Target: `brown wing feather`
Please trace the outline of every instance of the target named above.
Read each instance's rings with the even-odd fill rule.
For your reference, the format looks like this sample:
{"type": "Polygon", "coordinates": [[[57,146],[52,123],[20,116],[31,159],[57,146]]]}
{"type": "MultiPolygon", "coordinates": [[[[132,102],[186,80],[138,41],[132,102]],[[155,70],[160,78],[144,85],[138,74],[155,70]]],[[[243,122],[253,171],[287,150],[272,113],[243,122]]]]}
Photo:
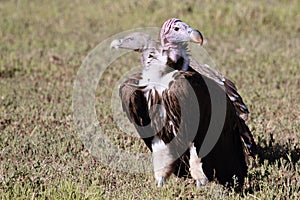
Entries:
{"type": "Polygon", "coordinates": [[[215,81],[226,93],[232,102],[235,107],[236,111],[241,118],[246,121],[248,117],[249,111],[242,98],[239,94],[235,85],[233,82],[221,74],[221,73],[207,65],[203,65],[198,63],[198,62],[191,58],[190,63],[190,67],[202,75],[215,81]]]}
{"type": "Polygon", "coordinates": [[[154,134],[155,131],[149,126],[150,122],[151,122],[147,105],[147,100],[144,95],[143,88],[138,86],[138,82],[141,78],[141,74],[139,73],[133,75],[122,84],[119,89],[119,95],[121,99],[122,103],[123,110],[126,112],[127,116],[134,125],[137,130],[139,134],[146,144],[148,148],[152,151],[151,145],[154,134]]]}

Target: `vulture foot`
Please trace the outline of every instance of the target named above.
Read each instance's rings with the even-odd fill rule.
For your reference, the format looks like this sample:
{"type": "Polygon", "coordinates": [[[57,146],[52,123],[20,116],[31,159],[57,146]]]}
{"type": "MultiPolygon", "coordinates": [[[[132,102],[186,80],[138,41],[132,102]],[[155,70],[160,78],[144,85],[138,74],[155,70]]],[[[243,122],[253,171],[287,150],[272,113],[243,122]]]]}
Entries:
{"type": "Polygon", "coordinates": [[[158,177],[157,180],[158,182],[157,187],[162,187],[164,183],[164,177],[158,177]]]}
{"type": "Polygon", "coordinates": [[[190,158],[189,162],[190,166],[190,170],[192,178],[196,180],[197,184],[197,187],[199,187],[208,183],[209,182],[208,179],[205,174],[203,170],[202,165],[201,158],[198,157],[195,146],[192,143],[192,146],[190,148],[190,158]]]}
{"type": "Polygon", "coordinates": [[[206,178],[202,178],[204,179],[200,179],[196,180],[196,184],[197,188],[201,188],[200,187],[207,184],[208,183],[208,179],[206,178]]]}

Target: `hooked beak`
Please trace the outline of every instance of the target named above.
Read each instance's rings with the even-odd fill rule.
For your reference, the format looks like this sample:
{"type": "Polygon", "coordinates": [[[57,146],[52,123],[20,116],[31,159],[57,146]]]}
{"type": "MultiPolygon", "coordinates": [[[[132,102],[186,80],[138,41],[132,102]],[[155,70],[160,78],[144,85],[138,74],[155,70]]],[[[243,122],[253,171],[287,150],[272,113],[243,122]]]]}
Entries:
{"type": "Polygon", "coordinates": [[[201,33],[197,30],[194,30],[194,28],[190,34],[190,41],[192,42],[199,43],[201,46],[203,43],[203,37],[201,33]]]}

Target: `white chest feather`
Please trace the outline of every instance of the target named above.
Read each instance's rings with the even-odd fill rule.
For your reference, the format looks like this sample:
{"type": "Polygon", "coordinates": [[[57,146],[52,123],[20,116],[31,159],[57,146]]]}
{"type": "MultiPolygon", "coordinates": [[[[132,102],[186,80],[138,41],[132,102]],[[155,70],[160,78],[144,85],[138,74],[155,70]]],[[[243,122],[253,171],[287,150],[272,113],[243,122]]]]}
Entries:
{"type": "Polygon", "coordinates": [[[150,68],[146,69],[143,70],[142,78],[143,79],[139,81],[139,85],[142,86],[146,86],[146,90],[148,91],[152,89],[156,89],[160,96],[161,97],[163,91],[167,88],[168,88],[169,83],[174,80],[173,76],[177,71],[178,70],[173,70],[169,72],[166,73],[166,71],[168,67],[165,65],[164,65],[153,63],[150,68]]]}

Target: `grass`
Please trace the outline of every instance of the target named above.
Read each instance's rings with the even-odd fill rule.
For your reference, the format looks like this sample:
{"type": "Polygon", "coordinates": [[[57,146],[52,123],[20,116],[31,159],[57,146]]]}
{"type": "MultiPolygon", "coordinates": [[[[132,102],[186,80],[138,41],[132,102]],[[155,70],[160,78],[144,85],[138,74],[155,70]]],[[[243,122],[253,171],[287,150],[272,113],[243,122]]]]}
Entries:
{"type": "MultiPolygon", "coordinates": [[[[300,179],[300,72],[300,4],[298,0],[284,1],[271,0],[262,2],[250,1],[228,2],[210,1],[147,1],[123,1],[119,3],[112,3],[108,1],[26,1],[7,1],[0,1],[0,187],[0,199],[183,199],[189,198],[208,199],[300,199],[300,179]],[[152,173],[135,174],[114,170],[91,154],[79,138],[77,129],[73,121],[72,102],[73,85],[82,62],[88,53],[99,43],[108,37],[122,31],[138,27],[161,26],[164,21],[171,17],[177,17],[200,30],[208,41],[206,49],[217,64],[219,70],[235,81],[251,112],[248,124],[260,148],[260,154],[251,163],[244,191],[238,194],[212,182],[197,191],[192,180],[185,180],[172,177],[163,188],[156,188],[152,173]],[[52,60],[55,56],[59,58],[56,63],[52,60]]],[[[147,152],[143,144],[131,136],[123,134],[113,122],[110,105],[111,94],[118,78],[137,62],[131,56],[112,64],[99,84],[96,93],[96,106],[99,122],[105,129],[108,136],[121,149],[147,152]]]]}

